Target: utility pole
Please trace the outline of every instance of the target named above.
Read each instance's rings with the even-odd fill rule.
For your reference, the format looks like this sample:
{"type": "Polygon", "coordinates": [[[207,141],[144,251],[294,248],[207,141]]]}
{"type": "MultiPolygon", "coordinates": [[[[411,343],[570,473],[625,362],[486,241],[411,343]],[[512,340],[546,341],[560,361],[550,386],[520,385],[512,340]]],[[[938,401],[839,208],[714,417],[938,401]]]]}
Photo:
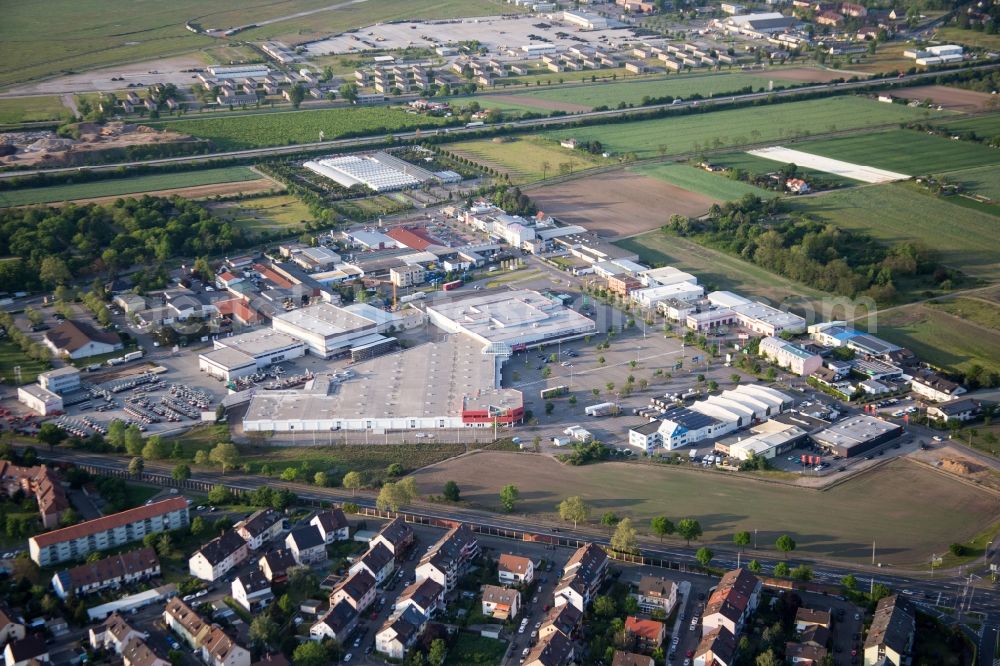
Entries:
{"type": "Polygon", "coordinates": [[[873,567],[875,565],[876,549],[876,542],[873,538],[872,559],[872,563],[873,567]]]}

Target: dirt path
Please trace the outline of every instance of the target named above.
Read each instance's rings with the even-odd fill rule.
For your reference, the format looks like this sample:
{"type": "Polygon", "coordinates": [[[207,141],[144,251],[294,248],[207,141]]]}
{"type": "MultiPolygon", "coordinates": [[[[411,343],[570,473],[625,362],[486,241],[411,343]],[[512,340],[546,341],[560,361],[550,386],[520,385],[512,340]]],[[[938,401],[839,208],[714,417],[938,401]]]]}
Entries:
{"type": "Polygon", "coordinates": [[[74,118],[78,117],[79,113],[76,102],[75,97],[71,94],[63,94],[60,98],[63,105],[68,109],[69,109],[74,118]]]}

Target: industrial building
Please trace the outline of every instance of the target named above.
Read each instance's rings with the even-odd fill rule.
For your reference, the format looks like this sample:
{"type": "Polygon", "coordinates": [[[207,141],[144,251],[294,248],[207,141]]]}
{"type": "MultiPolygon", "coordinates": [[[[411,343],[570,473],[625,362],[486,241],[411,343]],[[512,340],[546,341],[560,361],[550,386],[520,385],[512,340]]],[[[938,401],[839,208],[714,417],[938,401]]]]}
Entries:
{"type": "Polygon", "coordinates": [[[77,390],[81,387],[80,370],[72,366],[66,366],[38,374],[37,379],[37,383],[42,387],[54,393],[63,394],[77,390]]]}
{"type": "Polygon", "coordinates": [[[817,444],[837,455],[845,458],[859,455],[900,436],[903,431],[903,427],[869,415],[858,415],[843,420],[812,435],[817,444]]]}
{"type": "Polygon", "coordinates": [[[760,341],[759,354],[781,367],[799,376],[807,376],[812,374],[822,367],[822,357],[818,354],[812,353],[795,344],[776,337],[767,337],[760,341]]]}
{"type": "Polygon", "coordinates": [[[596,324],[590,319],[534,291],[528,290],[517,290],[478,295],[445,303],[436,303],[425,307],[431,322],[445,331],[463,334],[478,342],[492,353],[509,356],[510,352],[532,345],[563,339],[570,339],[595,332],[596,324]]]}
{"type": "Polygon", "coordinates": [[[520,391],[500,388],[500,358],[484,353],[476,342],[463,335],[453,335],[440,342],[431,342],[393,354],[362,361],[353,366],[348,376],[318,375],[301,390],[259,392],[252,397],[243,424],[245,432],[331,432],[339,430],[361,430],[374,431],[478,427],[491,427],[519,422],[523,416],[523,401],[520,391]]]}
{"type": "Polygon", "coordinates": [[[269,75],[269,68],[265,65],[251,65],[219,66],[209,66],[208,69],[212,76],[219,80],[230,79],[263,78],[269,75]]]}
{"type": "Polygon", "coordinates": [[[563,20],[579,28],[587,30],[594,30],[605,29],[609,27],[609,21],[604,17],[591,13],[579,11],[570,11],[568,10],[563,12],[563,20]]]}
{"type": "Polygon", "coordinates": [[[734,441],[730,440],[716,444],[716,449],[724,451],[731,457],[741,461],[747,460],[753,456],[769,459],[782,454],[796,447],[809,434],[804,428],[796,425],[776,420],[769,420],[750,429],[751,435],[739,437],[734,441]]]}
{"type": "Polygon", "coordinates": [[[61,396],[37,384],[29,385],[18,387],[18,400],[32,410],[43,416],[51,414],[58,411],[63,411],[64,403],[61,396]]]}
{"type": "Polygon", "coordinates": [[[259,370],[279,362],[304,356],[305,346],[303,342],[287,334],[271,329],[260,329],[248,333],[215,339],[213,350],[199,355],[199,369],[211,376],[227,381],[253,374],[259,370]]]}
{"type": "Polygon", "coordinates": [[[308,161],[303,164],[305,168],[334,181],[346,188],[362,185],[376,192],[383,192],[411,188],[435,177],[431,172],[382,152],[369,155],[345,155],[308,161]]]}
{"type": "Polygon", "coordinates": [[[793,333],[798,333],[806,330],[806,323],[805,319],[797,315],[777,309],[763,303],[750,300],[728,291],[716,291],[708,294],[707,298],[711,304],[720,309],[729,309],[734,313],[739,324],[754,333],[766,336],[777,336],[786,331],[793,333]]]}
{"type": "Polygon", "coordinates": [[[635,290],[630,293],[630,298],[641,307],[648,308],[655,307],[658,303],[674,299],[690,302],[701,298],[705,294],[702,286],[688,282],[679,282],[670,284],[635,290]]]}
{"type": "Polygon", "coordinates": [[[286,334],[304,343],[309,352],[323,358],[327,358],[346,353],[361,339],[378,333],[378,324],[372,320],[328,303],[322,303],[274,315],[272,322],[273,329],[286,334]]]}

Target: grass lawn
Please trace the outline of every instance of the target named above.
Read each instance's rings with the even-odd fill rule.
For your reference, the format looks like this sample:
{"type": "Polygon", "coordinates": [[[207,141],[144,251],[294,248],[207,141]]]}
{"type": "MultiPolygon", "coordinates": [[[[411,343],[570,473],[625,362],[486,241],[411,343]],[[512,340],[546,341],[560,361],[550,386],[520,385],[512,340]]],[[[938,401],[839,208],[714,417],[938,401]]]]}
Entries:
{"type": "Polygon", "coordinates": [[[619,241],[615,244],[629,251],[636,252],[643,263],[655,265],[670,265],[699,276],[699,283],[705,285],[706,290],[728,290],[765,300],[775,306],[785,304],[792,310],[800,313],[804,311],[823,312],[821,305],[824,293],[772,273],[753,264],[711,248],[705,247],[687,239],[665,234],[658,230],[619,241]]]}
{"type": "Polygon", "coordinates": [[[986,279],[1000,279],[1000,239],[996,234],[997,224],[995,217],[979,211],[951,204],[948,199],[934,197],[911,184],[898,183],[862,187],[792,200],[789,205],[795,209],[842,227],[864,230],[876,238],[887,242],[920,241],[940,252],[941,263],[958,268],[968,274],[986,279]]]}
{"type": "Polygon", "coordinates": [[[126,493],[128,504],[127,509],[144,505],[146,501],[158,494],[163,492],[163,488],[156,486],[151,486],[142,484],[126,483],[126,493]]]}
{"type": "Polygon", "coordinates": [[[980,167],[949,172],[943,174],[948,181],[961,183],[965,190],[972,193],[990,198],[994,201],[1000,201],[1000,168],[996,165],[980,167]]]}
{"type": "Polygon", "coordinates": [[[516,512],[539,515],[557,520],[556,504],[569,495],[581,495],[591,506],[594,520],[608,510],[633,518],[640,532],[647,533],[650,518],[665,514],[675,521],[689,516],[700,521],[706,543],[730,544],[734,531],[759,530],[759,543],[767,549],[780,534],[789,533],[798,543],[797,553],[859,561],[871,559],[871,540],[877,536],[880,561],[901,565],[926,563],[929,552],[944,552],[951,542],[968,540],[999,514],[1000,498],[901,459],[825,491],[770,484],[715,473],[663,466],[622,463],[602,463],[579,467],[563,466],[551,459],[489,452],[460,458],[416,474],[422,494],[437,492],[443,483],[452,478],[461,487],[463,499],[478,508],[497,509],[499,488],[514,482],[521,492],[516,512]],[[497,474],[483,475],[483,469],[503,470],[497,474]]]}
{"type": "Polygon", "coordinates": [[[931,304],[917,304],[894,309],[878,315],[876,330],[871,331],[890,341],[910,349],[924,361],[947,370],[962,371],[975,364],[1000,372],[1000,328],[984,324],[988,322],[996,323],[996,308],[986,304],[970,306],[971,299],[960,298],[955,304],[947,300],[931,304]]]}
{"type": "Polygon", "coordinates": [[[38,374],[49,369],[49,364],[44,362],[31,360],[25,357],[20,348],[11,341],[4,339],[0,341],[0,381],[9,385],[15,385],[15,367],[19,366],[21,370],[21,384],[35,383],[38,374]]]}
{"type": "Polygon", "coordinates": [[[34,96],[32,97],[8,98],[0,98],[0,124],[69,119],[70,113],[58,96],[34,96]]]}
{"type": "Polygon", "coordinates": [[[225,212],[239,226],[253,233],[290,228],[314,220],[309,208],[296,197],[289,195],[264,197],[247,200],[235,206],[229,205],[217,208],[217,212],[225,212]]]}
{"type": "Polygon", "coordinates": [[[444,124],[447,119],[408,114],[399,109],[384,107],[358,107],[352,108],[292,111],[200,118],[195,117],[145,123],[156,128],[167,128],[196,137],[211,140],[219,149],[233,149],[288,145],[318,141],[322,131],[326,140],[353,135],[364,135],[386,133],[420,127],[432,127],[444,124]]]}
{"type": "MultiPolygon", "coordinates": [[[[744,152],[736,152],[720,155],[712,155],[711,162],[729,168],[742,169],[753,174],[764,174],[774,172],[780,169],[785,163],[761,157],[744,152]]],[[[807,168],[797,165],[798,172],[808,177],[817,177],[828,183],[844,187],[849,187],[861,184],[860,181],[830,173],[807,168]]]]}
{"type": "MultiPolygon", "coordinates": [[[[639,106],[645,97],[654,98],[670,96],[687,97],[697,93],[705,97],[715,94],[735,92],[748,85],[755,89],[767,87],[769,80],[766,76],[723,72],[676,76],[655,80],[620,80],[608,83],[599,82],[581,86],[528,88],[522,93],[503,97],[515,105],[523,97],[556,102],[564,102],[592,107],[603,106],[615,107],[621,102],[639,106]]],[[[488,108],[505,108],[504,103],[491,100],[483,105],[488,108]]]]}
{"type": "Polygon", "coordinates": [[[615,162],[580,150],[573,150],[562,148],[557,141],[536,136],[519,136],[510,141],[496,142],[489,140],[481,140],[446,144],[445,150],[453,151],[510,173],[512,182],[519,183],[531,182],[559,174],[561,165],[570,164],[575,171],[613,164],[615,162]]]}
{"type": "Polygon", "coordinates": [[[967,141],[956,141],[911,130],[895,130],[880,133],[820,140],[798,144],[796,149],[809,153],[853,163],[876,167],[915,176],[1000,163],[1000,151],[967,141]]]}
{"type": "Polygon", "coordinates": [[[747,193],[752,194],[765,198],[775,197],[775,193],[736,180],[732,180],[721,174],[708,172],[703,169],[686,164],[673,163],[659,165],[638,167],[631,170],[643,175],[659,179],[693,192],[699,193],[717,199],[728,201],[738,199],[747,193]]]}
{"type": "Polygon", "coordinates": [[[5,207],[68,201],[87,198],[139,194],[152,191],[221,183],[252,181],[262,179],[261,175],[246,167],[237,166],[230,167],[138,176],[134,177],[65,185],[56,185],[21,189],[0,193],[0,206],[5,207]]]}
{"type": "Polygon", "coordinates": [[[940,40],[944,43],[955,43],[973,47],[995,50],[1000,49],[1000,35],[987,33],[968,29],[962,29],[956,26],[938,28],[935,34],[935,39],[940,40]]]}
{"type": "Polygon", "coordinates": [[[944,117],[947,113],[879,103],[863,97],[840,96],[831,98],[776,104],[758,107],[708,112],[649,120],[560,130],[546,133],[547,137],[559,139],[572,137],[581,140],[600,140],[608,150],[617,153],[633,152],[640,158],[648,158],[659,154],[668,155],[768,141],[806,137],[813,133],[862,128],[932,117],[944,117]]]}
{"type": "Polygon", "coordinates": [[[500,640],[484,637],[473,633],[461,631],[451,648],[445,661],[445,666],[499,666],[507,649],[507,641],[500,640]]]}

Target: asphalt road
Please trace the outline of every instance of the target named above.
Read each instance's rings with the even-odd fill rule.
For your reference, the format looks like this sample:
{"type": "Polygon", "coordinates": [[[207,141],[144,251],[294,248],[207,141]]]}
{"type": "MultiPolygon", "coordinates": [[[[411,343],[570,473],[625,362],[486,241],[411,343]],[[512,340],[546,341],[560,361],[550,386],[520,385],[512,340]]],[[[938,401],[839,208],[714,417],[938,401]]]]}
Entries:
{"type": "MultiPolygon", "coordinates": [[[[272,156],[314,150],[356,147],[385,141],[385,133],[378,135],[274,147],[229,151],[206,154],[124,162],[90,167],[68,167],[11,171],[0,173],[0,179],[34,175],[43,173],[52,174],[77,172],[82,170],[101,171],[140,166],[179,163],[194,163],[222,159],[272,156]]],[[[772,97],[787,97],[807,92],[845,90],[863,88],[878,82],[866,81],[820,84],[773,92],[756,92],[748,94],[649,106],[630,109],[617,109],[560,116],[513,121],[503,125],[519,128],[547,127],[573,123],[583,119],[614,118],[633,115],[641,115],[647,112],[669,108],[681,109],[696,106],[708,107],[739,101],[750,101],[772,97]]],[[[884,82],[896,86],[906,86],[925,80],[933,81],[946,70],[908,75],[884,82]]],[[[435,134],[433,129],[392,134],[398,141],[435,134]]],[[[450,135],[474,134],[485,128],[454,127],[437,131],[450,135]]],[[[997,69],[1000,65],[989,64],[968,68],[961,71],[968,71],[997,69]]]]}

